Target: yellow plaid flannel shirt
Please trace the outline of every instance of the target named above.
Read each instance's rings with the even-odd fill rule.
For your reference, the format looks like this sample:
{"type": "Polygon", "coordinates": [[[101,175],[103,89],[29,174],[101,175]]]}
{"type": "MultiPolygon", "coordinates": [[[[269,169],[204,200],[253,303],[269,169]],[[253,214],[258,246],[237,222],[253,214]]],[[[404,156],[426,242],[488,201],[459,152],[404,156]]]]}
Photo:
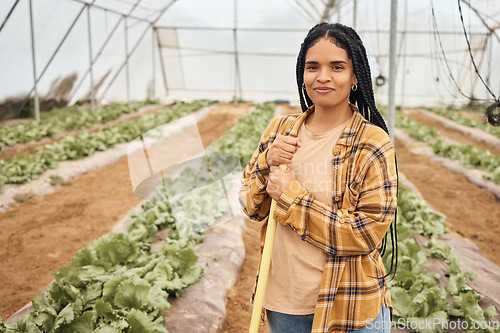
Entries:
{"type": "MultiPolygon", "coordinates": [[[[312,332],[346,332],[362,328],[378,315],[384,302],[392,310],[389,290],[384,279],[378,279],[386,274],[379,251],[382,240],[395,215],[397,203],[397,178],[394,147],[390,138],[382,129],[370,123],[351,104],[354,114],[332,151],[333,185],[333,207],[317,200],[296,181],[285,190],[277,203],[274,215],[276,221],[289,226],[299,234],[303,240],[324,250],[327,257],[316,305],[312,332]]],[[[258,148],[243,172],[240,202],[246,214],[254,221],[265,221],[261,233],[261,244],[263,247],[271,199],[266,190],[266,183],[270,170],[266,162],[267,151],[278,134],[296,137],[301,124],[310,113],[315,111],[313,107],[301,114],[288,115],[275,118],[264,132],[258,148]]]]}

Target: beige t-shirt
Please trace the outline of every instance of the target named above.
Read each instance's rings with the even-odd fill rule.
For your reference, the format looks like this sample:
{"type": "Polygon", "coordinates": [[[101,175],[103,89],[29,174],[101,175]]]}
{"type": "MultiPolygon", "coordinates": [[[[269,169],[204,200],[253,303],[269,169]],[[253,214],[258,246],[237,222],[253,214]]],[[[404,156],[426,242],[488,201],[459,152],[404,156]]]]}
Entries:
{"type": "MultiPolygon", "coordinates": [[[[300,236],[290,227],[278,223],[276,233],[264,303],[264,308],[273,311],[297,315],[312,314],[314,312],[326,258],[325,252],[319,248],[302,240],[300,236]]],[[[298,132],[298,136],[301,140],[302,146],[295,153],[290,167],[295,173],[297,181],[317,199],[332,206],[333,177],[332,166],[332,151],[340,135],[351,119],[329,131],[321,133],[313,133],[307,129],[303,122],[298,132]]]]}

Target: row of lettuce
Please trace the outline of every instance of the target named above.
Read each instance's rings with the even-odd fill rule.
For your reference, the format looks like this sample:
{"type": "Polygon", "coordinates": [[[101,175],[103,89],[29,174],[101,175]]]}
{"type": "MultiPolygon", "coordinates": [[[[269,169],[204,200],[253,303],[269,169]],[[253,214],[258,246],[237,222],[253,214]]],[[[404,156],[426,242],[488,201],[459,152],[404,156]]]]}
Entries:
{"type": "Polygon", "coordinates": [[[472,115],[470,116],[465,115],[452,108],[445,108],[433,107],[428,109],[437,114],[447,118],[455,122],[463,125],[469,127],[477,128],[489,133],[499,138],[500,138],[500,127],[494,126],[483,120],[476,119],[472,115]]]}
{"type": "MultiPolygon", "coordinates": [[[[127,233],[106,235],[94,241],[85,249],[79,251],[69,265],[54,273],[55,280],[45,293],[39,294],[33,301],[34,311],[12,326],[0,326],[1,332],[165,332],[163,311],[169,308],[167,296],[181,296],[187,286],[197,281],[202,275],[201,268],[193,267],[197,260],[193,247],[203,239],[197,233],[180,239],[178,230],[182,223],[173,212],[166,193],[167,187],[195,188],[202,181],[209,183],[215,175],[185,169],[178,178],[169,178],[157,187],[155,198],[143,204],[141,213],[132,215],[127,233]],[[159,230],[169,230],[163,247],[159,250],[151,251],[151,244],[155,241],[159,230]]],[[[446,332],[446,324],[457,317],[462,318],[467,322],[471,332],[498,332],[498,326],[477,327],[476,323],[489,323],[496,314],[495,308],[491,306],[483,311],[478,302],[483,297],[467,285],[468,280],[473,280],[475,273],[468,271],[463,273],[458,266],[458,260],[451,246],[440,247],[435,240],[440,238],[445,231],[445,216],[430,209],[424,199],[400,184],[398,218],[399,262],[397,273],[393,279],[388,281],[394,307],[394,323],[403,318],[417,332],[446,332]],[[442,259],[446,265],[448,281],[444,288],[439,283],[440,275],[424,268],[424,263],[430,257],[442,259]],[[415,241],[413,234],[425,235],[429,240],[425,249],[420,248],[415,241]],[[441,324],[428,329],[427,322],[437,322],[441,324]]],[[[234,128],[226,133],[222,139],[213,143],[209,149],[209,153],[225,153],[238,156],[243,166],[248,162],[265,128],[272,118],[275,106],[271,104],[258,105],[255,111],[243,117],[234,128]]],[[[216,203],[220,199],[208,191],[197,201],[211,201],[202,210],[214,221],[227,212],[216,203]]],[[[389,242],[384,261],[388,269],[392,251],[389,242]]]]}
{"type": "Polygon", "coordinates": [[[103,106],[93,110],[90,108],[80,108],[76,106],[60,109],[56,109],[44,114],[40,121],[31,120],[23,123],[11,126],[0,126],[0,152],[4,150],[6,146],[13,146],[20,143],[24,143],[32,141],[38,141],[45,137],[51,137],[62,131],[77,130],[89,128],[98,123],[103,124],[116,119],[125,114],[131,114],[136,112],[143,106],[154,103],[154,101],[136,101],[132,102],[103,106]]]}
{"type": "MultiPolygon", "coordinates": [[[[487,151],[485,152],[477,148],[470,142],[462,145],[450,143],[442,136],[436,128],[422,124],[396,112],[396,127],[402,130],[413,138],[428,143],[436,155],[447,158],[459,161],[465,168],[472,169],[484,170],[483,178],[496,184],[500,184],[500,155],[495,155],[487,151]]],[[[379,108],[383,111],[385,108],[379,108]]]]}
{"type": "MultiPolygon", "coordinates": [[[[163,312],[169,309],[168,296],[179,297],[184,293],[186,287],[198,281],[203,273],[202,268],[193,266],[198,261],[193,246],[202,241],[204,237],[197,233],[179,238],[179,228],[182,224],[173,213],[166,192],[166,187],[195,188],[202,182],[209,183],[222,175],[215,175],[216,171],[224,173],[224,162],[212,160],[210,166],[213,172],[205,173],[197,172],[191,168],[185,168],[178,177],[165,178],[156,188],[156,196],[143,204],[141,213],[131,215],[127,233],[111,233],[95,240],[86,248],[78,251],[69,264],[53,273],[55,280],[46,291],[36,296],[32,302],[34,310],[13,325],[0,324],[0,332],[165,332],[163,312]],[[169,231],[160,250],[152,250],[151,245],[159,240],[158,235],[159,230],[169,231]]],[[[255,111],[243,117],[238,124],[210,147],[210,153],[223,156],[236,155],[242,162],[248,160],[264,128],[274,114],[274,104],[258,105],[255,111]]],[[[197,191],[197,201],[211,202],[203,207],[203,215],[215,221],[227,211],[227,207],[217,204],[220,199],[209,191],[197,191]]],[[[192,105],[193,110],[207,103],[199,102],[192,105]]]]}
{"type": "Polygon", "coordinates": [[[22,184],[38,178],[48,169],[55,169],[60,161],[80,159],[91,155],[98,151],[103,151],[119,143],[129,142],[151,129],[184,116],[210,104],[210,101],[197,101],[190,103],[179,103],[170,108],[167,108],[153,114],[148,114],[141,117],[102,128],[95,132],[80,132],[75,135],[68,135],[56,143],[44,145],[36,148],[34,154],[24,153],[7,159],[0,160],[0,187],[6,184],[22,184]]]}
{"type": "MultiPolygon", "coordinates": [[[[429,333],[436,333],[447,332],[449,328],[468,328],[466,332],[500,332],[500,323],[493,320],[497,313],[493,305],[483,310],[478,302],[484,297],[469,286],[468,282],[476,278],[476,273],[472,271],[463,271],[459,268],[458,259],[451,245],[440,246],[437,241],[445,232],[446,217],[442,214],[431,209],[422,197],[407,187],[399,183],[397,230],[399,251],[397,271],[393,279],[388,280],[394,312],[393,324],[402,328],[412,328],[414,332],[429,333]],[[423,266],[429,258],[436,258],[442,260],[446,266],[446,273],[447,281],[444,287],[439,284],[442,277],[439,273],[430,271],[423,266]],[[422,249],[416,242],[414,235],[424,236],[427,242],[422,249]]],[[[386,268],[390,268],[392,252],[392,245],[387,241],[387,249],[383,258],[386,268]]]]}
{"type": "MultiPolygon", "coordinates": [[[[483,297],[467,284],[477,276],[473,271],[461,271],[458,264],[458,259],[451,245],[439,246],[437,240],[445,233],[446,217],[430,208],[424,199],[404,185],[399,184],[397,229],[399,249],[399,261],[397,273],[388,283],[394,308],[394,323],[403,323],[405,328],[412,327],[414,332],[432,333],[447,332],[449,327],[466,327],[468,332],[500,332],[500,323],[492,320],[497,314],[495,307],[491,306],[483,310],[479,303],[483,297]],[[424,266],[428,258],[438,258],[446,264],[446,284],[443,288],[439,282],[443,277],[439,274],[428,270],[424,266]],[[415,241],[414,234],[426,237],[427,241],[423,250],[415,241]],[[459,325],[460,318],[466,322],[459,325]]],[[[500,157],[477,149],[470,143],[463,145],[449,144],[435,128],[412,120],[396,113],[396,126],[415,139],[428,143],[436,155],[457,160],[466,168],[487,170],[483,177],[500,185],[500,157]]],[[[432,111],[464,125],[479,128],[498,136],[491,126],[462,115],[450,110],[432,109],[432,111]]],[[[389,269],[391,254],[391,244],[388,243],[384,263],[389,269]]]]}

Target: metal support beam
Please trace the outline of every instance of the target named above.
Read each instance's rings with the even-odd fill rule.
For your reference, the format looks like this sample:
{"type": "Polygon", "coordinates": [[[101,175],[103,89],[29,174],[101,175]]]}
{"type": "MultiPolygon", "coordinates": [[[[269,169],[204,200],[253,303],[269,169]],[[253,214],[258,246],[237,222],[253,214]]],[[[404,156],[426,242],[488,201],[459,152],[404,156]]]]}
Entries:
{"type": "MultiPolygon", "coordinates": [[[[120,15],[120,18],[110,32],[94,58],[91,63],[92,66],[85,72],[73,90],[71,94],[69,99],[71,100],[91,70],[91,68],[97,61],[102,54],[104,49],[108,44],[116,31],[120,25],[122,20],[125,20],[126,17],[132,18],[138,21],[146,22],[154,26],[157,21],[161,16],[171,5],[178,0],[173,0],[167,5],[162,9],[154,21],[150,21],[139,18],[132,16],[133,11],[138,7],[142,0],[139,0],[135,3],[127,14],[120,13],[94,4],[96,0],[94,0],[89,4],[87,2],[80,0],[71,0],[78,2],[109,12],[120,15]]],[[[117,72],[120,72],[124,65],[122,64],[117,72]]],[[[94,99],[96,99],[96,93],[94,90],[94,99]]],[[[144,34],[140,38],[141,41],[144,35],[144,34]]],[[[127,27],[126,21],[124,26],[127,27]]],[[[116,79],[116,74],[115,77],[112,82],[116,79]]],[[[106,92],[109,88],[109,85],[106,90],[106,92]]],[[[128,55],[127,58],[128,61],[128,55]]]]}
{"type": "Polygon", "coordinates": [[[321,17],[320,22],[326,21],[329,19],[330,15],[330,13],[332,9],[335,5],[335,0],[328,0],[327,4],[325,6],[323,14],[321,17]]]}
{"type": "Polygon", "coordinates": [[[406,77],[407,71],[406,67],[407,51],[407,36],[406,29],[407,31],[408,13],[408,0],[405,0],[404,7],[404,29],[401,40],[401,50],[400,54],[402,54],[402,62],[401,71],[402,75],[401,94],[401,99],[400,110],[404,112],[405,104],[405,93],[406,77]]]}
{"type": "Polygon", "coordinates": [[[0,32],[2,31],[4,27],[14,10],[18,4],[19,2],[19,0],[16,0],[16,1],[9,11],[7,15],[4,20],[4,21],[0,26],[0,32]]]}
{"type": "Polygon", "coordinates": [[[156,66],[155,51],[156,51],[155,47],[156,41],[155,34],[155,30],[153,25],[151,25],[151,31],[152,41],[151,39],[152,45],[152,81],[151,98],[154,99],[156,95],[156,66]]]}
{"type": "Polygon", "coordinates": [[[102,93],[101,98],[103,98],[118,76],[123,68],[126,66],[127,62],[130,57],[135,51],[141,42],[148,31],[149,29],[149,25],[142,33],[135,44],[130,51],[126,56],[126,60],[121,64],[113,77],[108,84],[108,85],[104,92],[102,93]]]}
{"type": "Polygon", "coordinates": [[[391,12],[390,19],[391,17],[390,28],[390,36],[389,59],[389,83],[388,106],[388,128],[390,136],[394,141],[395,119],[395,99],[396,77],[396,48],[397,40],[396,42],[397,32],[397,0],[391,0],[391,12]]]}
{"type": "Polygon", "coordinates": [[[33,19],[32,0],[29,0],[30,27],[31,31],[31,46],[33,75],[34,85],[34,100],[35,116],[35,120],[38,121],[40,120],[40,113],[38,95],[37,89],[37,85],[38,79],[37,81],[36,62],[35,49],[35,45],[34,26],[33,19]]]}
{"type": "Polygon", "coordinates": [[[474,7],[471,5],[469,0],[460,0],[464,3],[476,14],[479,19],[489,31],[489,34],[494,34],[498,42],[500,42],[500,38],[498,34],[497,34],[495,30],[499,28],[498,23],[496,26],[490,27],[486,21],[482,16],[480,12],[474,7]]]}
{"type": "Polygon", "coordinates": [[[401,97],[400,110],[404,112],[405,104],[405,98],[406,80],[406,76],[407,72],[406,65],[407,54],[406,53],[407,37],[406,32],[403,32],[403,35],[401,40],[402,44],[402,48],[404,48],[404,53],[402,56],[402,62],[401,71],[402,77],[401,75],[402,80],[401,87],[401,97]]]}
{"type": "MultiPolygon", "coordinates": [[[[127,16],[138,21],[140,21],[146,23],[152,24],[153,22],[150,21],[141,17],[136,16],[132,15],[132,13],[135,9],[137,7],[138,3],[136,3],[128,13],[124,13],[116,10],[95,4],[94,5],[95,0],[91,3],[92,7],[100,9],[104,11],[108,12],[122,16],[127,16]]],[[[84,4],[89,4],[85,1],[81,0],[71,0],[73,1],[84,4]]],[[[141,2],[142,0],[138,1],[141,2]]]]}
{"type": "MultiPolygon", "coordinates": [[[[97,53],[95,57],[92,61],[92,65],[94,64],[101,55],[102,54],[104,49],[108,44],[114,34],[117,30],[121,23],[124,17],[122,15],[120,18],[112,29],[108,35],[106,39],[97,53]]],[[[78,90],[88,74],[90,73],[90,67],[82,76],[78,83],[77,83],[70,96],[69,101],[73,98],[75,94],[78,90]]],[[[95,92],[94,94],[94,99],[95,97],[95,92]]]]}
{"type": "Polygon", "coordinates": [[[238,13],[237,8],[237,0],[234,0],[234,24],[233,35],[234,51],[235,67],[234,90],[235,105],[237,102],[237,100],[242,98],[242,89],[240,73],[239,64],[239,59],[237,43],[237,24],[238,26],[237,17],[238,13]]]}
{"type": "Polygon", "coordinates": [[[166,95],[168,98],[169,92],[166,75],[165,66],[163,57],[162,48],[160,42],[158,29],[156,28],[154,28],[155,35],[156,39],[157,46],[159,51],[160,58],[160,62],[162,73],[163,81],[166,95]]]}
{"type": "MultiPolygon", "coordinates": [[[[165,6],[163,8],[159,13],[158,15],[153,21],[154,32],[153,37],[156,41],[160,59],[160,64],[162,72],[162,77],[164,85],[165,91],[166,96],[168,97],[169,93],[169,89],[168,87],[166,74],[164,61],[163,56],[161,43],[160,42],[158,30],[156,26],[157,21],[161,18],[164,13],[178,0],[173,0],[165,6]]],[[[177,37],[177,30],[175,28],[176,35],[176,39],[177,37]]],[[[181,65],[181,69],[182,71],[182,67],[181,65]]]]}
{"type": "Polygon", "coordinates": [[[127,102],[130,102],[130,83],[129,62],[128,41],[128,32],[127,21],[127,17],[125,17],[124,20],[124,24],[125,32],[124,30],[125,46],[125,64],[126,84],[126,90],[127,102]]]}
{"type": "Polygon", "coordinates": [[[87,15],[88,37],[88,42],[89,60],[90,82],[90,98],[91,110],[94,111],[95,109],[95,95],[94,86],[93,65],[93,60],[92,62],[93,57],[92,44],[91,25],[90,10],[90,5],[87,5],[87,15]]]}
{"type": "MultiPolygon", "coordinates": [[[[85,8],[85,6],[83,6],[64,36],[60,42],[42,71],[38,77],[35,76],[35,80],[34,85],[30,91],[25,98],[19,109],[19,113],[28,101],[33,92],[37,96],[37,85],[38,83],[44,75],[48,68],[52,62],[72,30],[76,23],[79,19],[85,8]]],[[[32,37],[32,56],[36,59],[34,47],[34,31],[33,25],[31,22],[32,29],[31,33],[32,37]]],[[[30,1],[30,17],[32,16],[31,11],[31,0],[30,1]]],[[[36,97],[35,100],[35,104],[39,103],[36,97]]],[[[33,64],[35,64],[35,60],[33,60],[33,64]]],[[[33,71],[36,72],[36,67],[33,71]]]]}
{"type": "Polygon", "coordinates": [[[317,18],[304,6],[303,1],[299,0],[295,0],[295,3],[300,7],[302,12],[306,14],[312,22],[316,22],[317,18]]]}
{"type": "Polygon", "coordinates": [[[353,23],[352,28],[355,29],[356,29],[357,25],[357,0],[353,0],[353,23]]]}

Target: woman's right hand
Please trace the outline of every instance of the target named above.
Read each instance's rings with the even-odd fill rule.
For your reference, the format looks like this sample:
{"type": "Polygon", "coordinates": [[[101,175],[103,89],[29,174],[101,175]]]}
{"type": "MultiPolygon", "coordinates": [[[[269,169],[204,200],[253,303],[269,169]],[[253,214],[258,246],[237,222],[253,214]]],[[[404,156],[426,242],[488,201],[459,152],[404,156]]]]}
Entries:
{"type": "Polygon", "coordinates": [[[266,160],[268,166],[278,166],[282,164],[290,165],[292,161],[293,156],[297,150],[297,149],[301,147],[301,143],[300,139],[290,136],[286,136],[278,134],[267,153],[266,160]]]}

